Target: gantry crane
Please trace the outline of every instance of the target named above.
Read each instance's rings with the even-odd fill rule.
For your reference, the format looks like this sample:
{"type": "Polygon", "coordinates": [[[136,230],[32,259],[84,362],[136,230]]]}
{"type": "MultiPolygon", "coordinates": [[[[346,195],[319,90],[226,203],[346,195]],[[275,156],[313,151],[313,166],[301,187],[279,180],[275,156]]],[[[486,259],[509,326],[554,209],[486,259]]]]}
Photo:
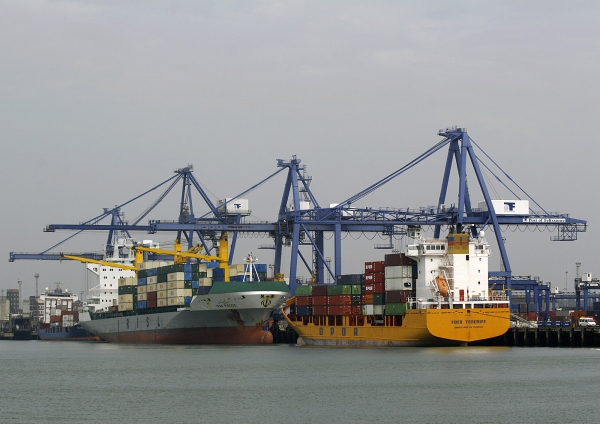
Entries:
{"type": "MultiPolygon", "coordinates": [[[[548,213],[533,201],[542,211],[538,212],[531,209],[517,213],[498,213],[496,199],[491,198],[484,180],[481,167],[494,172],[475,155],[475,144],[464,128],[452,127],[437,132],[443,139],[404,166],[335,206],[321,207],[310,189],[311,178],[307,176],[305,167],[296,156],[289,161],[277,159],[279,170],[221,205],[214,205],[191,173],[191,166],[174,171],[183,183],[178,221],[149,220],[148,225],[139,225],[140,219],[136,219],[133,224],[123,222],[100,225],[95,221],[77,225],[55,224],[49,225],[46,230],[67,229],[71,230],[142,231],[152,233],[163,231],[177,232],[177,240],[186,240],[190,249],[196,236],[207,253],[221,245],[217,239],[225,234],[233,234],[229,258],[231,262],[238,233],[267,233],[274,239],[274,272],[282,271],[283,246],[291,246],[289,275],[290,289],[294,295],[299,259],[318,284],[325,282],[326,272],[334,278],[342,273],[342,253],[341,248],[342,232],[373,232],[392,237],[419,230],[422,226],[433,226],[435,237],[439,237],[441,228],[451,226],[475,235],[488,227],[493,228],[503,264],[503,271],[490,272],[490,276],[503,279],[510,296],[512,271],[501,233],[501,226],[556,226],[559,232],[554,241],[571,241],[577,239],[577,234],[586,230],[587,221],[572,218],[567,214],[548,213]],[[355,207],[357,202],[447,146],[448,150],[437,206],[414,209],[380,209],[355,207]],[[230,211],[227,205],[283,171],[287,169],[287,176],[276,221],[268,223],[243,222],[244,214],[230,211]],[[473,206],[467,181],[467,159],[470,162],[484,200],[483,208],[473,206]],[[450,175],[455,163],[459,183],[457,200],[447,205],[447,194],[450,175]],[[209,208],[209,212],[199,217],[195,216],[191,187],[196,188],[209,208]],[[333,234],[334,265],[332,270],[325,256],[325,233],[333,234]],[[310,246],[312,258],[307,260],[301,250],[301,246],[310,246]]],[[[509,201],[508,208],[515,207],[514,202],[509,201]]],[[[520,201],[520,196],[511,191],[515,198],[520,201]]],[[[526,198],[531,197],[518,187],[526,198]]]]}

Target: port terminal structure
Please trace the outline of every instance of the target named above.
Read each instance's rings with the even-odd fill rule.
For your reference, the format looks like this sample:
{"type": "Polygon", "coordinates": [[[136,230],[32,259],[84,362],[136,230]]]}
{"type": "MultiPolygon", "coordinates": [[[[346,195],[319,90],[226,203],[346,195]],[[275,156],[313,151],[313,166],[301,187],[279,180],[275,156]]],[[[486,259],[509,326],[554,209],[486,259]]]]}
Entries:
{"type": "Polygon", "coordinates": [[[492,230],[500,252],[502,270],[489,272],[489,287],[501,286],[510,299],[511,290],[533,290],[535,298],[546,286],[513,278],[509,259],[500,227],[550,227],[558,229],[552,241],[575,241],[578,233],[586,231],[587,222],[562,213],[549,213],[534,200],[499,167],[469,136],[465,128],[452,127],[437,131],[442,140],[402,167],[340,203],[327,206],[321,206],[309,188],[312,181],[300,159],[277,160],[278,170],[243,192],[214,204],[204,189],[192,174],[193,166],[176,169],[174,176],[130,200],[112,208],[106,208],[102,214],[79,224],[49,224],[44,231],[71,230],[77,232],[68,238],[39,253],[10,253],[9,261],[24,259],[61,260],[65,255],[51,252],[72,237],[84,231],[108,231],[105,253],[73,253],[73,255],[99,259],[119,254],[113,250],[118,237],[132,238],[132,232],[154,233],[166,231],[176,233],[175,239],[191,248],[195,245],[201,246],[206,254],[215,256],[223,233],[229,234],[229,264],[232,260],[238,235],[248,233],[264,233],[273,238],[274,272],[282,271],[284,246],[291,247],[288,276],[291,294],[295,294],[295,288],[299,281],[299,265],[304,266],[313,283],[325,284],[328,275],[334,279],[342,273],[342,234],[350,232],[377,233],[390,238],[390,244],[374,247],[391,249],[393,237],[420,234],[421,228],[426,226],[434,229],[434,238],[438,238],[443,228],[454,228],[459,231],[468,231],[473,237],[488,229],[492,230]],[[356,207],[357,202],[446,147],[447,155],[437,205],[412,209],[356,207]],[[287,173],[276,222],[250,222],[247,218],[251,214],[238,200],[283,171],[287,173]],[[145,225],[141,223],[180,181],[182,184],[178,219],[174,220],[161,220],[149,219],[145,225]],[[135,201],[160,189],[165,189],[132,223],[124,219],[123,208],[135,201]],[[491,198],[481,169],[484,168],[508,189],[515,200],[506,201],[491,198]],[[485,200],[476,206],[471,199],[471,191],[467,183],[468,170],[475,173],[479,194],[485,200]],[[447,195],[451,172],[455,165],[458,176],[458,197],[449,201],[447,195]],[[193,192],[198,192],[209,211],[196,216],[193,192]],[[332,266],[325,253],[325,240],[333,239],[334,260],[332,266]],[[539,210],[534,212],[529,202],[533,203],[539,210]],[[482,152],[480,156],[476,155],[475,148],[482,152]],[[510,182],[505,184],[499,174],[510,182]],[[110,223],[102,224],[104,219],[110,219],[110,223]],[[310,249],[310,255],[306,254],[305,246],[310,249]],[[482,161],[485,156],[490,165],[482,161]],[[517,189],[509,188],[511,182],[517,189]],[[493,165],[500,171],[494,172],[493,165]]]}

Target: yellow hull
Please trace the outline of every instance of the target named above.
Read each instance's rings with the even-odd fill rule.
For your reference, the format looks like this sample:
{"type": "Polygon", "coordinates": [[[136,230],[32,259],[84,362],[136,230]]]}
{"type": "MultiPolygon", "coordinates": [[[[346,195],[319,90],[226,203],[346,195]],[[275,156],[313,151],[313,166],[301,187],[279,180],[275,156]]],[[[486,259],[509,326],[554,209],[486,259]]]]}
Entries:
{"type": "Polygon", "coordinates": [[[476,309],[432,309],[408,310],[399,323],[396,317],[385,317],[379,322],[372,320],[364,320],[360,326],[355,317],[344,316],[334,325],[321,325],[329,322],[325,317],[308,319],[295,321],[284,313],[285,318],[306,344],[322,346],[442,346],[461,345],[502,336],[508,330],[510,322],[510,313],[508,308],[478,308],[476,309]]]}

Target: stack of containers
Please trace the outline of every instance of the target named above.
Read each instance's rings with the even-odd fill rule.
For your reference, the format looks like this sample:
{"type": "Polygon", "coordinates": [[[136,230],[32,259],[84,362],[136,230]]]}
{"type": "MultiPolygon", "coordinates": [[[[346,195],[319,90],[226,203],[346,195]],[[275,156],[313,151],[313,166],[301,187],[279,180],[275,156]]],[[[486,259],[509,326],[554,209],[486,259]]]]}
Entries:
{"type": "Polygon", "coordinates": [[[384,311],[385,297],[385,261],[378,261],[374,262],[365,262],[364,291],[364,297],[363,301],[364,305],[363,310],[363,315],[383,315],[384,311]]]}
{"type": "Polygon", "coordinates": [[[327,287],[328,289],[337,293],[328,296],[328,311],[330,315],[360,315],[363,313],[362,308],[362,297],[364,278],[364,274],[347,274],[337,276],[337,290],[332,290],[334,286],[327,287]]]}
{"type": "Polygon", "coordinates": [[[137,309],[137,282],[135,277],[129,277],[125,278],[120,278],[118,281],[118,311],[129,311],[134,310],[134,304],[137,309]]]}
{"type": "Polygon", "coordinates": [[[299,316],[309,316],[313,315],[313,306],[312,299],[313,301],[312,292],[313,286],[307,285],[301,285],[296,287],[296,309],[295,313],[299,316]]]}
{"type": "Polygon", "coordinates": [[[192,297],[199,294],[208,294],[212,285],[212,278],[207,277],[208,265],[203,263],[189,264],[168,264],[150,269],[146,266],[138,270],[137,289],[137,309],[151,309],[172,306],[188,306],[191,302],[192,297]]]}
{"type": "Polygon", "coordinates": [[[172,271],[166,274],[167,280],[167,302],[168,306],[189,306],[192,298],[192,264],[177,264],[175,265],[171,265],[169,270],[172,271]]]}
{"type": "Polygon", "coordinates": [[[413,261],[403,254],[389,254],[385,256],[385,315],[404,315],[407,307],[406,302],[412,297],[413,291],[413,261]]]}

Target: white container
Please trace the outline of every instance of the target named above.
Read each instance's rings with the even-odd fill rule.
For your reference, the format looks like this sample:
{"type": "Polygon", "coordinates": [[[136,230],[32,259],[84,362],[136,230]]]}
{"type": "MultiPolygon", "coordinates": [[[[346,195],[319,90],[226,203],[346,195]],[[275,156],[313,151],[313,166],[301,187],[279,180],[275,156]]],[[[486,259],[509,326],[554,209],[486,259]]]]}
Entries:
{"type": "Polygon", "coordinates": [[[133,294],[122,294],[124,295],[119,295],[119,305],[123,303],[133,303],[133,294]]]}
{"type": "Polygon", "coordinates": [[[184,297],[170,297],[169,299],[168,297],[167,304],[169,306],[183,306],[184,304],[184,297]]]}
{"type": "Polygon", "coordinates": [[[169,282],[179,280],[184,280],[184,272],[175,272],[171,273],[168,273],[167,276],[167,282],[169,282]]]}
{"type": "Polygon", "coordinates": [[[163,291],[167,290],[168,287],[166,282],[162,283],[157,283],[156,286],[156,291],[163,291]]]}
{"type": "Polygon", "coordinates": [[[157,282],[157,276],[149,276],[151,277],[147,277],[147,284],[156,284],[157,282]]]}
{"type": "Polygon", "coordinates": [[[208,278],[201,278],[197,281],[199,282],[199,286],[206,287],[211,287],[212,285],[212,278],[208,278]]]}
{"type": "Polygon", "coordinates": [[[364,315],[374,315],[374,305],[363,305],[363,310],[364,315]]]}
{"type": "Polygon", "coordinates": [[[137,300],[140,301],[146,301],[147,299],[147,293],[140,293],[138,292],[137,300]]]}
{"type": "Polygon", "coordinates": [[[130,303],[119,303],[118,308],[119,311],[126,311],[133,310],[133,304],[132,302],[130,303]]]}
{"type": "Polygon", "coordinates": [[[383,305],[373,305],[373,315],[383,315],[384,308],[383,305]]]}
{"type": "Polygon", "coordinates": [[[157,299],[157,307],[163,307],[168,306],[168,303],[167,298],[159,298],[161,299],[157,299]]]}
{"type": "Polygon", "coordinates": [[[402,278],[386,278],[385,281],[385,289],[386,291],[405,290],[403,283],[404,282],[402,278]]]}
{"type": "Polygon", "coordinates": [[[182,280],[175,280],[173,281],[169,281],[167,284],[167,290],[176,289],[184,289],[185,287],[185,282],[182,280]]]}
{"type": "Polygon", "coordinates": [[[162,299],[167,299],[168,297],[168,291],[166,290],[161,290],[157,291],[157,300],[162,299]]]}
{"type": "Polygon", "coordinates": [[[177,297],[191,297],[192,295],[192,290],[190,289],[170,289],[172,290],[168,290],[168,298],[177,297]]]}
{"type": "MultiPolygon", "coordinates": [[[[157,284],[150,284],[146,286],[146,292],[153,292],[157,291],[157,284]]],[[[139,294],[139,291],[138,292],[139,294]]]]}
{"type": "MultiPolygon", "coordinates": [[[[137,291],[138,295],[143,294],[145,294],[147,291],[147,286],[143,285],[142,286],[138,286],[137,291]]],[[[139,296],[138,298],[139,300],[143,300],[144,299],[139,299],[139,296]]]]}

